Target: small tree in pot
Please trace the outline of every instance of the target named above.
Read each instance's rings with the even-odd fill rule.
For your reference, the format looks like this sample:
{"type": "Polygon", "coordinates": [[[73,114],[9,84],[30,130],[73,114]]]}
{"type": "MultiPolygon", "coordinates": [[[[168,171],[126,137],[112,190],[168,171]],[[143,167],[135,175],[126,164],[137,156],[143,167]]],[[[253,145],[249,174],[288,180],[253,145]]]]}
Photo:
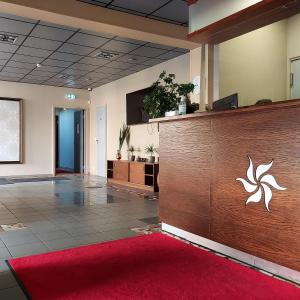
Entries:
{"type": "Polygon", "coordinates": [[[122,157],[121,154],[121,150],[125,140],[126,140],[127,144],[129,144],[130,136],[130,127],[127,125],[123,124],[123,126],[120,130],[119,135],[119,148],[118,148],[116,157],[119,161],[122,157]]]}
{"type": "Polygon", "coordinates": [[[150,163],[154,163],[155,162],[155,158],[154,154],[156,151],[156,149],[154,145],[152,144],[145,147],[145,152],[148,154],[150,154],[149,161],[150,163]]]}

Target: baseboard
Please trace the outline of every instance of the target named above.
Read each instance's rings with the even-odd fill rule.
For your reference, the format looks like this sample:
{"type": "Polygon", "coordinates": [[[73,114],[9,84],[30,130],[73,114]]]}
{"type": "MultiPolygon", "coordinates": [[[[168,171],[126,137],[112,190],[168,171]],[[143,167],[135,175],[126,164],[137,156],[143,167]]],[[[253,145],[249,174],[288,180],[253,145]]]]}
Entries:
{"type": "Polygon", "coordinates": [[[241,261],[254,266],[258,268],[295,282],[300,284],[300,272],[291,269],[260,258],[246,253],[202,237],[186,231],[165,223],[162,223],[162,230],[170,233],[187,240],[191,242],[208,248],[241,261]]]}

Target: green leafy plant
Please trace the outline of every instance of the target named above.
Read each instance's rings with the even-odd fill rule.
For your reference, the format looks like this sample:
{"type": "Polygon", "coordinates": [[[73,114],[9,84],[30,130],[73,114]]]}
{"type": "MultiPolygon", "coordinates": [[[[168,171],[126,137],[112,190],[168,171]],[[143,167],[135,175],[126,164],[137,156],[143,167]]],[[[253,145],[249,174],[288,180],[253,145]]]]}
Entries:
{"type": "Polygon", "coordinates": [[[157,152],[157,148],[154,148],[156,147],[152,144],[149,145],[145,147],[145,152],[148,154],[150,154],[150,156],[153,156],[154,153],[157,152]]]}
{"type": "Polygon", "coordinates": [[[125,140],[129,145],[130,135],[130,127],[128,125],[124,124],[123,125],[121,129],[120,128],[119,137],[119,149],[117,150],[121,151],[123,145],[125,140]]]}
{"type": "Polygon", "coordinates": [[[191,83],[179,84],[174,82],[175,78],[175,74],[167,74],[165,70],[159,75],[159,79],[153,83],[152,88],[150,94],[146,95],[144,99],[144,108],[146,112],[150,118],[156,118],[164,116],[165,112],[169,111],[173,111],[178,109],[178,105],[180,101],[180,96],[187,96],[187,105],[189,100],[187,95],[195,89],[195,85],[191,83]]]}
{"type": "Polygon", "coordinates": [[[151,118],[155,118],[164,116],[165,112],[170,111],[177,110],[180,99],[177,92],[178,84],[174,83],[175,75],[173,74],[166,74],[166,71],[164,71],[159,75],[159,79],[155,82],[154,82],[152,86],[152,90],[149,95],[146,95],[144,99],[144,108],[150,117],[151,118]]]}

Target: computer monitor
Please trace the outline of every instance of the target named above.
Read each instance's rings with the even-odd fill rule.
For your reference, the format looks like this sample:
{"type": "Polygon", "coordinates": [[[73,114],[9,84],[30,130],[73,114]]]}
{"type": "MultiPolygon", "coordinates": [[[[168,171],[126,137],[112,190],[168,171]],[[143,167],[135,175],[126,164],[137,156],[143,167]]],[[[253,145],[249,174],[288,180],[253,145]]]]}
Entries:
{"type": "Polygon", "coordinates": [[[229,96],[223,98],[214,102],[213,103],[213,111],[218,111],[232,109],[238,108],[238,94],[236,93],[229,96]]]}

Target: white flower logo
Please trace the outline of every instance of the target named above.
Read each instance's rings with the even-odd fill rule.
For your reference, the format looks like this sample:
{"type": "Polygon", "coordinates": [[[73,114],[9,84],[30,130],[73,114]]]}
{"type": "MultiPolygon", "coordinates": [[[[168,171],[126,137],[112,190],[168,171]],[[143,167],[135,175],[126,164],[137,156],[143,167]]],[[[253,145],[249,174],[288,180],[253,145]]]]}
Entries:
{"type": "Polygon", "coordinates": [[[249,182],[242,178],[238,178],[235,180],[241,181],[245,189],[248,193],[252,193],[255,191],[257,191],[247,199],[246,204],[253,202],[257,203],[261,201],[264,192],[264,202],[267,209],[269,212],[269,204],[272,198],[272,192],[270,186],[278,190],[286,190],[286,188],[278,185],[274,177],[269,174],[264,174],[273,166],[273,161],[267,164],[262,164],[258,166],[255,173],[255,178],[254,175],[254,169],[253,162],[249,156],[249,166],[247,172],[247,177],[249,182]]]}

